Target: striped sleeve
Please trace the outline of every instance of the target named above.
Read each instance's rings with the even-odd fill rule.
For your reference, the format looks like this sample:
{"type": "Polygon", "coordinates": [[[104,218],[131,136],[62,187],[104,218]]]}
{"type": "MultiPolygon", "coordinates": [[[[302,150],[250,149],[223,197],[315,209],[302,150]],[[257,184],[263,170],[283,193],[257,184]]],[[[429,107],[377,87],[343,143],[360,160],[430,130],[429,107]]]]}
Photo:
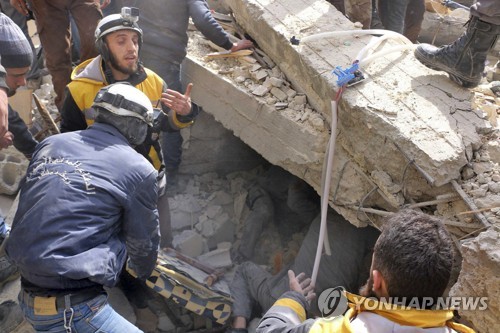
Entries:
{"type": "Polygon", "coordinates": [[[308,333],[315,321],[311,319],[306,320],[306,311],[307,303],[304,296],[297,292],[293,291],[289,291],[282,295],[266,313],[259,324],[256,331],[258,333],[308,333]]]}

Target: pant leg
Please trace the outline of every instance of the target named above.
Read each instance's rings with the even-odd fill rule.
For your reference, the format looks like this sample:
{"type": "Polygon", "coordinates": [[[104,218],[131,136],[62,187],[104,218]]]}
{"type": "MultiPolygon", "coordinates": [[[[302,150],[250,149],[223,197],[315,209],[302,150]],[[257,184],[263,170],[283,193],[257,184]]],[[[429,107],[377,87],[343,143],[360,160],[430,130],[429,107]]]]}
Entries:
{"type": "Polygon", "coordinates": [[[102,14],[95,0],[72,0],[70,10],[78,31],[80,46],[80,62],[94,57],[98,55],[95,45],[95,39],[94,34],[98,23],[102,18],[102,14]]]}
{"type": "Polygon", "coordinates": [[[229,286],[233,301],[232,310],[232,317],[243,317],[247,319],[251,319],[252,309],[255,304],[259,304],[264,311],[271,307],[274,302],[268,284],[268,280],[271,276],[271,274],[252,262],[246,262],[237,267],[232,281],[229,286]]]}
{"type": "Polygon", "coordinates": [[[397,32],[403,34],[404,30],[404,23],[406,12],[407,7],[410,0],[378,0],[377,4],[379,17],[385,29],[397,32]]]}
{"type": "Polygon", "coordinates": [[[406,11],[404,23],[404,31],[403,35],[407,37],[411,42],[415,43],[418,37],[421,30],[422,23],[424,19],[425,7],[425,0],[410,0],[406,11]]]}
{"type": "Polygon", "coordinates": [[[170,214],[168,197],[165,194],[159,197],[158,202],[159,223],[161,238],[160,247],[163,248],[168,247],[172,247],[172,243],[173,237],[172,238],[171,218],[170,214]]]}
{"type": "Polygon", "coordinates": [[[12,19],[12,21],[18,25],[21,29],[26,37],[33,51],[35,50],[34,46],[28,32],[27,21],[25,16],[21,14],[12,6],[11,5],[9,0],[0,0],[0,3],[1,11],[12,19]]]}
{"type": "Polygon", "coordinates": [[[355,22],[359,22],[363,25],[363,29],[370,29],[371,24],[372,6],[372,0],[344,0],[345,6],[345,14],[351,21],[355,22]]]}
{"type": "Polygon", "coordinates": [[[498,0],[483,0],[475,2],[470,9],[472,15],[479,17],[483,21],[497,25],[500,25],[500,5],[498,0]]]}
{"type": "Polygon", "coordinates": [[[49,71],[52,76],[52,80],[57,96],[55,100],[56,106],[60,109],[63,99],[65,86],[70,82],[71,66],[70,43],[70,34],[69,17],[67,11],[67,0],[29,0],[29,3],[36,19],[37,28],[44,53],[46,64],[49,71]]]}
{"type": "Polygon", "coordinates": [[[255,247],[261,235],[263,228],[270,223],[271,223],[274,215],[274,208],[272,200],[268,193],[259,186],[256,185],[249,190],[247,201],[249,205],[250,211],[244,222],[243,231],[243,237],[240,245],[237,251],[247,260],[252,260],[254,253],[255,247]]]}

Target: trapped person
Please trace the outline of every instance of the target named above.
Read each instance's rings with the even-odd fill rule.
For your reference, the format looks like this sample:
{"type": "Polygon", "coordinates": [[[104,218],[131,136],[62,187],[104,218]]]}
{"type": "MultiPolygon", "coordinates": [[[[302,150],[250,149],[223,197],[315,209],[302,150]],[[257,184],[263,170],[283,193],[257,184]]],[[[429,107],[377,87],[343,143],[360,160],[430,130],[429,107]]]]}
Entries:
{"type": "Polygon", "coordinates": [[[467,29],[456,41],[448,45],[438,47],[428,44],[420,44],[414,52],[415,56],[421,63],[430,68],[448,73],[451,80],[464,87],[469,88],[475,87],[480,83],[483,73],[488,52],[494,47],[500,32],[500,5],[498,0],[482,0],[474,3],[470,8],[471,14],[467,29]]]}
{"type": "MultiPolygon", "coordinates": [[[[311,224],[294,261],[290,266],[283,269],[277,274],[273,276],[262,268],[252,262],[246,262],[237,267],[230,288],[233,301],[232,312],[233,319],[231,333],[245,332],[248,321],[252,318],[252,311],[256,306],[263,312],[267,311],[280,296],[289,289],[288,269],[298,272],[302,272],[311,275],[316,254],[317,244],[319,236],[321,215],[317,216],[311,224]]],[[[379,233],[373,227],[361,228],[356,228],[340,215],[330,208],[327,218],[328,237],[331,247],[331,256],[324,254],[321,259],[315,290],[319,293],[328,288],[342,286],[350,291],[356,291],[366,280],[369,273],[369,264],[371,259],[372,249],[379,233]]],[[[318,308],[314,306],[311,311],[315,314],[320,315],[318,308]]]]}
{"type": "Polygon", "coordinates": [[[360,291],[361,296],[347,293],[347,299],[351,302],[350,308],[344,316],[306,320],[306,312],[312,289],[307,289],[307,281],[297,280],[291,271],[290,276],[290,291],[286,292],[269,310],[262,319],[257,329],[256,333],[275,332],[327,332],[331,333],[342,332],[443,332],[474,332],[469,328],[453,321],[454,315],[453,310],[431,310],[431,306],[443,295],[448,284],[452,269],[454,245],[451,237],[440,219],[417,211],[403,210],[388,219],[374,247],[369,279],[360,291]],[[405,308],[390,303],[390,297],[397,297],[405,308]],[[372,298],[378,299],[388,304],[377,306],[378,302],[372,298]],[[417,309],[414,304],[419,304],[417,309]]]}
{"type": "Polygon", "coordinates": [[[144,280],[150,275],[156,263],[159,240],[157,201],[157,171],[132,147],[143,142],[147,134],[147,128],[152,125],[153,109],[147,96],[129,84],[119,83],[102,88],[95,98],[93,106],[97,114],[94,125],[85,130],[50,136],[38,145],[28,168],[27,176],[21,187],[19,203],[5,251],[11,261],[19,267],[21,278],[20,305],[27,319],[37,331],[94,332],[142,332],[110,308],[103,286],[114,287],[128,257],[128,264],[137,274],[139,279],[144,280]]]}

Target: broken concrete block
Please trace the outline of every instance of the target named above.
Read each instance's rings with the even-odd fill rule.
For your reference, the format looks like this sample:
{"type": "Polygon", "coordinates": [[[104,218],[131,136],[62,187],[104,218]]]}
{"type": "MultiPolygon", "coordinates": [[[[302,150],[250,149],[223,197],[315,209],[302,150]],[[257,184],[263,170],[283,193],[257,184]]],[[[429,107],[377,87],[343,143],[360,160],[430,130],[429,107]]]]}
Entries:
{"type": "Polygon", "coordinates": [[[474,170],[471,168],[467,166],[462,170],[462,177],[465,181],[466,180],[473,178],[475,175],[474,170]]]}
{"type": "Polygon", "coordinates": [[[199,234],[192,230],[184,230],[182,233],[174,237],[172,243],[175,249],[188,256],[192,257],[196,257],[202,254],[204,249],[203,242],[204,242],[203,237],[199,234]]]}
{"type": "MultiPolygon", "coordinates": [[[[476,198],[480,198],[485,196],[487,192],[487,189],[482,188],[478,188],[478,189],[471,190],[469,193],[472,197],[476,198]]],[[[479,208],[479,205],[478,206],[479,208]]]]}
{"type": "Polygon", "coordinates": [[[247,79],[251,77],[249,72],[247,68],[239,67],[238,67],[234,69],[233,73],[233,77],[235,78],[239,77],[243,77],[243,78],[247,79]]]}
{"type": "Polygon", "coordinates": [[[271,81],[271,78],[267,77],[265,81],[261,84],[264,86],[270,89],[274,86],[273,85],[271,81]]]}
{"type": "Polygon", "coordinates": [[[500,193],[500,183],[494,182],[490,182],[488,185],[489,189],[492,193],[500,193]]]}
{"type": "Polygon", "coordinates": [[[233,200],[232,196],[228,193],[222,190],[220,191],[215,192],[215,196],[212,200],[211,204],[214,205],[221,206],[230,204],[234,201],[233,200]]]}
{"type": "Polygon", "coordinates": [[[252,72],[251,71],[251,75],[253,79],[257,81],[261,81],[265,78],[268,77],[268,74],[266,70],[258,70],[260,71],[252,72]]]}
{"type": "Polygon", "coordinates": [[[304,111],[305,109],[305,104],[298,104],[294,102],[290,103],[290,107],[294,110],[297,111],[304,111]]]}
{"type": "Polygon", "coordinates": [[[258,85],[257,88],[252,91],[252,95],[253,94],[257,96],[263,96],[269,92],[269,88],[262,85],[258,85]]]}
{"type": "Polygon", "coordinates": [[[296,95],[293,99],[296,104],[306,104],[307,102],[307,97],[304,95],[296,95]]]}
{"type": "Polygon", "coordinates": [[[221,214],[223,211],[222,207],[218,205],[211,205],[213,206],[209,206],[205,212],[205,214],[208,218],[212,219],[221,214]]]}
{"type": "Polygon", "coordinates": [[[250,71],[253,72],[255,72],[261,69],[263,67],[259,64],[255,64],[251,67],[250,71]]]}
{"type": "MultiPolygon", "coordinates": [[[[478,208],[500,207],[500,195],[496,194],[492,195],[491,195],[480,197],[474,197],[474,201],[476,204],[478,208]]],[[[482,190],[484,189],[480,189],[478,190],[473,190],[476,191],[482,190]]]]}
{"type": "Polygon", "coordinates": [[[271,105],[276,104],[278,100],[274,97],[270,96],[266,98],[266,104],[271,105]]]}
{"type": "Polygon", "coordinates": [[[493,167],[491,163],[489,162],[476,162],[478,163],[473,163],[473,168],[476,174],[481,174],[487,172],[489,172],[493,170],[493,167]]]}
{"type": "Polygon", "coordinates": [[[281,101],[286,101],[288,96],[281,90],[278,88],[274,87],[271,89],[271,93],[277,98],[281,101]]]}
{"type": "Polygon", "coordinates": [[[199,260],[215,268],[224,268],[232,266],[232,261],[230,257],[230,248],[219,248],[214,250],[198,256],[198,260],[199,260]]]}
{"type": "Polygon", "coordinates": [[[213,219],[209,219],[203,222],[196,225],[196,229],[205,237],[209,249],[212,249],[216,247],[218,243],[223,242],[232,242],[234,239],[235,226],[230,219],[227,213],[222,214],[213,219]]]}
{"type": "Polygon", "coordinates": [[[318,115],[314,115],[316,116],[310,118],[309,121],[310,121],[312,126],[317,129],[319,130],[324,128],[324,122],[322,118],[318,115]]]}
{"type": "Polygon", "coordinates": [[[242,76],[239,76],[235,78],[235,82],[240,83],[241,83],[245,82],[246,78],[242,76]]]}
{"type": "Polygon", "coordinates": [[[191,213],[179,210],[171,210],[170,212],[171,220],[171,224],[172,230],[177,231],[183,230],[189,228],[190,228],[195,224],[197,220],[195,216],[191,213]]]}
{"type": "Polygon", "coordinates": [[[194,184],[196,183],[192,180],[190,180],[187,185],[186,188],[186,194],[193,195],[198,195],[200,191],[199,192],[199,187],[194,184]]]}
{"type": "Polygon", "coordinates": [[[488,303],[487,308],[483,310],[471,309],[462,309],[460,313],[465,319],[471,321],[478,332],[496,332],[500,331],[500,325],[498,319],[498,310],[500,307],[500,276],[498,273],[498,267],[500,267],[500,257],[498,249],[498,245],[500,241],[500,233],[494,228],[489,228],[488,230],[481,233],[478,237],[470,239],[463,243],[460,250],[462,257],[462,269],[456,283],[450,290],[450,296],[465,297],[487,297],[488,303]]]}
{"type": "Polygon", "coordinates": [[[493,141],[488,141],[485,146],[486,150],[487,150],[492,161],[500,162],[500,142],[497,140],[491,140],[493,141]]]}
{"type": "Polygon", "coordinates": [[[176,207],[176,208],[185,212],[194,213],[200,212],[202,208],[198,202],[194,197],[190,196],[185,196],[179,203],[176,207]]]}
{"type": "Polygon", "coordinates": [[[272,85],[273,86],[278,88],[282,87],[282,86],[284,82],[284,81],[280,79],[275,77],[271,77],[270,79],[269,77],[269,80],[272,85]]]}
{"type": "Polygon", "coordinates": [[[297,94],[298,93],[294,90],[288,87],[286,90],[284,90],[287,95],[290,99],[294,98],[297,94]]]}

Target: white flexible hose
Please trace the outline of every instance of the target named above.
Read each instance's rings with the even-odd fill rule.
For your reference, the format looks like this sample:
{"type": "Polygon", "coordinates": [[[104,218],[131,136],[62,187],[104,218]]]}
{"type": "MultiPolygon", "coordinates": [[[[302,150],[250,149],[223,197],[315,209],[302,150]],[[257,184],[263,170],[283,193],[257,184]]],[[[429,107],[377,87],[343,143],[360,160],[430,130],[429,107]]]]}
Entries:
{"type": "Polygon", "coordinates": [[[337,102],[332,99],[331,106],[331,134],[328,147],[327,158],[328,159],[322,196],[321,201],[321,222],[319,236],[319,240],[317,246],[316,254],[311,277],[312,284],[315,285],[317,278],[323,245],[325,239],[326,229],[326,222],[329,198],[331,180],[332,166],[336,140],[337,126],[337,102]]]}
{"type": "MultiPolygon", "coordinates": [[[[317,39],[333,37],[356,35],[363,35],[376,34],[382,36],[369,42],[357,55],[355,61],[359,62],[360,67],[366,66],[372,61],[377,58],[393,52],[414,48],[415,46],[409,39],[402,35],[392,31],[376,29],[370,30],[354,30],[327,32],[308,36],[302,39],[301,42],[309,42],[317,39]],[[367,56],[368,52],[377,47],[386,39],[395,39],[404,45],[389,48],[367,56]]],[[[326,171],[322,176],[321,216],[320,230],[315,259],[311,276],[312,284],[315,285],[316,283],[322,251],[324,246],[330,256],[330,248],[329,244],[325,244],[327,237],[327,216],[331,179],[332,167],[336,140],[338,119],[337,118],[337,101],[331,100],[331,133],[325,158],[327,160],[326,167],[326,171]]]]}
{"type": "Polygon", "coordinates": [[[352,30],[336,31],[326,32],[310,35],[305,37],[301,39],[300,43],[310,42],[319,39],[331,37],[347,36],[358,35],[378,35],[387,36],[391,38],[395,38],[400,40],[406,44],[413,44],[410,40],[404,36],[396,32],[388,30],[378,29],[370,29],[368,30],[352,30]]]}
{"type": "Polygon", "coordinates": [[[360,68],[362,67],[366,67],[369,63],[377,58],[381,57],[393,52],[402,51],[410,49],[414,49],[418,46],[415,44],[411,44],[413,45],[404,45],[396,46],[382,50],[371,55],[361,60],[359,63],[360,68]]]}

